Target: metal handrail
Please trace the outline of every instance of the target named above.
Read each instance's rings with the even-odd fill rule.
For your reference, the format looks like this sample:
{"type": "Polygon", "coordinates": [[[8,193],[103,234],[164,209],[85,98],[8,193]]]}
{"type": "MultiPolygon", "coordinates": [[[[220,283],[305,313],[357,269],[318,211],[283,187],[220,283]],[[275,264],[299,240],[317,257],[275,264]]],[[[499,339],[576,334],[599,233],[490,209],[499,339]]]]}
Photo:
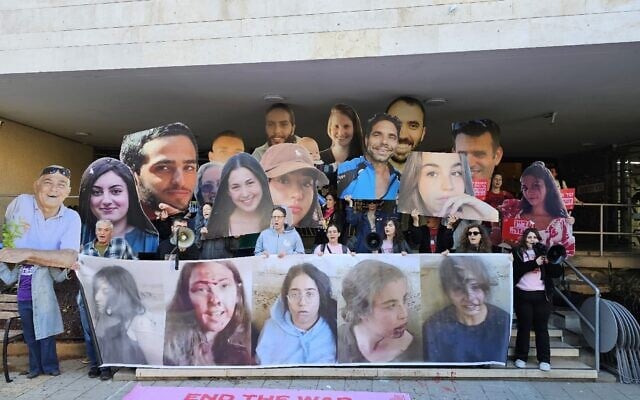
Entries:
{"type": "Polygon", "coordinates": [[[585,325],[594,332],[595,338],[595,346],[594,350],[595,354],[595,369],[600,372],[600,304],[601,292],[598,287],[575,267],[572,263],[565,259],[564,264],[572,269],[575,275],[595,291],[595,326],[585,316],[562,292],[557,286],[554,286],[555,291],[565,302],[578,316],[585,325]]]}
{"type": "Polygon", "coordinates": [[[629,203],[624,204],[618,203],[580,203],[575,206],[595,206],[599,207],[600,214],[599,215],[599,232],[589,231],[573,231],[574,235],[580,234],[581,235],[599,235],[600,238],[599,243],[599,251],[601,258],[604,254],[604,235],[629,236],[633,237],[636,236],[640,238],[640,233],[628,232],[614,232],[604,231],[604,207],[619,207],[630,208],[634,206],[633,204],[629,203]]]}

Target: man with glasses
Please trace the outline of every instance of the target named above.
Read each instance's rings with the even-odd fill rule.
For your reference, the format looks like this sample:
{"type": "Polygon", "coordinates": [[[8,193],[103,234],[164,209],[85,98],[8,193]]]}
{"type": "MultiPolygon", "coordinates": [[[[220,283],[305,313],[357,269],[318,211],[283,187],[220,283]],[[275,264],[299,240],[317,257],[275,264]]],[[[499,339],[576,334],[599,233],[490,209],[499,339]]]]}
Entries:
{"type": "Polygon", "coordinates": [[[468,161],[471,171],[473,179],[484,179],[490,182],[492,176],[495,168],[501,161],[503,154],[503,149],[500,143],[500,128],[497,123],[489,119],[480,119],[461,122],[456,122],[452,124],[452,134],[454,142],[453,150],[458,153],[467,155],[468,161]]]}
{"type": "Polygon", "coordinates": [[[285,223],[285,219],[287,214],[285,208],[280,206],[275,206],[272,212],[271,219],[271,227],[261,232],[257,240],[255,248],[255,255],[262,255],[267,257],[271,254],[277,254],[280,258],[290,254],[304,254],[305,250],[300,236],[296,230],[285,223]]]}
{"type": "Polygon", "coordinates": [[[0,278],[8,285],[18,281],[18,308],[23,328],[23,335],[29,351],[29,372],[26,378],[31,379],[43,374],[55,376],[61,374],[56,351],[55,335],[64,332],[61,314],[53,286],[54,281],[61,282],[68,278],[68,269],[73,268],[80,246],[80,236],[81,224],[79,216],[76,212],[65,207],[63,203],[70,193],[70,170],[61,166],[53,165],[43,169],[34,184],[34,195],[23,194],[14,199],[7,208],[5,217],[6,233],[3,248],[0,252],[0,278]],[[17,264],[12,270],[5,263],[17,264]]]}

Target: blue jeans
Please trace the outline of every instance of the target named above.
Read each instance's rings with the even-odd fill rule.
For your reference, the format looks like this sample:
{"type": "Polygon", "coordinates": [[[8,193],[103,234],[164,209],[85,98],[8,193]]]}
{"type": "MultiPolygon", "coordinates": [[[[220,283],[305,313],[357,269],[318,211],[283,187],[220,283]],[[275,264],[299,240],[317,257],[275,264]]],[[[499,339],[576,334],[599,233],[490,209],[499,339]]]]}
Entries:
{"type": "Polygon", "coordinates": [[[23,337],[28,347],[29,355],[29,373],[50,373],[59,371],[59,362],[57,357],[56,348],[55,336],[50,336],[44,339],[36,340],[33,319],[33,305],[31,301],[18,301],[18,311],[20,315],[23,331],[23,337]]]}
{"type": "Polygon", "coordinates": [[[98,365],[97,353],[92,339],[91,330],[91,322],[82,297],[82,293],[78,292],[77,301],[85,343],[87,351],[87,356],[89,360],[89,367],[97,367],[98,365]]]}

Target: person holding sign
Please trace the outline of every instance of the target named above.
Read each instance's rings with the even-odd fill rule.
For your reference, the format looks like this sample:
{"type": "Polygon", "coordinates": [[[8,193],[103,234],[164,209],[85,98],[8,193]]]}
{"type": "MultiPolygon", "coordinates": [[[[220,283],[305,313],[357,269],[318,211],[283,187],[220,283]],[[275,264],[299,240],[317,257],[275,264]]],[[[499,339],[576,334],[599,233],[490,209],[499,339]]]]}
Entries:
{"type": "Polygon", "coordinates": [[[322,363],[336,363],[337,302],[332,296],[331,283],[329,277],[312,264],[304,263],[290,268],[284,280],[279,297],[271,308],[271,317],[266,321],[257,344],[256,353],[259,363],[263,365],[299,363],[303,364],[322,363]]]}
{"type": "Polygon", "coordinates": [[[354,363],[373,362],[380,363],[416,361],[420,360],[420,344],[408,330],[409,314],[407,301],[408,295],[408,282],[403,272],[395,266],[376,260],[363,260],[349,270],[342,283],[342,294],[345,304],[341,314],[346,323],[338,328],[338,363],[354,363]]]}
{"type": "Polygon", "coordinates": [[[404,174],[400,185],[399,210],[410,214],[416,208],[420,215],[442,217],[454,215],[460,218],[472,220],[498,221],[498,211],[482,201],[473,196],[471,179],[465,160],[455,153],[445,153],[413,152],[409,157],[404,170],[404,174]]]}
{"type": "Polygon", "coordinates": [[[247,302],[242,279],[236,267],[230,261],[211,261],[205,262],[186,263],[181,270],[175,294],[167,309],[165,329],[164,365],[196,366],[209,365],[251,365],[250,347],[250,308],[247,302]]]}
{"type": "Polygon", "coordinates": [[[510,330],[510,317],[509,313],[487,302],[492,282],[488,271],[482,260],[477,258],[452,256],[443,259],[440,269],[440,280],[443,290],[451,302],[449,306],[431,316],[423,326],[424,360],[428,362],[455,362],[506,361],[510,330]]]}

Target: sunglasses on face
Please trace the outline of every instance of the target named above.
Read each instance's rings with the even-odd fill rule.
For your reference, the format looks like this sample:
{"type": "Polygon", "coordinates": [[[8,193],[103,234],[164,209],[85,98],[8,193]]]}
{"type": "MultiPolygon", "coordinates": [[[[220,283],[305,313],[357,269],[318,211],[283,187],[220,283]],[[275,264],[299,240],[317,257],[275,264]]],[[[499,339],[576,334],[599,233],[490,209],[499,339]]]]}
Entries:
{"type": "Polygon", "coordinates": [[[469,231],[467,234],[467,236],[477,236],[482,234],[478,231],[469,231]]]}
{"type": "Polygon", "coordinates": [[[71,172],[68,168],[57,166],[50,166],[43,169],[40,176],[51,174],[59,173],[69,179],[70,179],[71,172]]]}
{"type": "Polygon", "coordinates": [[[466,129],[470,127],[479,127],[483,128],[488,129],[494,125],[493,121],[486,119],[475,119],[477,120],[463,121],[459,122],[455,122],[451,124],[451,128],[452,132],[460,131],[464,131],[466,129]]]}

